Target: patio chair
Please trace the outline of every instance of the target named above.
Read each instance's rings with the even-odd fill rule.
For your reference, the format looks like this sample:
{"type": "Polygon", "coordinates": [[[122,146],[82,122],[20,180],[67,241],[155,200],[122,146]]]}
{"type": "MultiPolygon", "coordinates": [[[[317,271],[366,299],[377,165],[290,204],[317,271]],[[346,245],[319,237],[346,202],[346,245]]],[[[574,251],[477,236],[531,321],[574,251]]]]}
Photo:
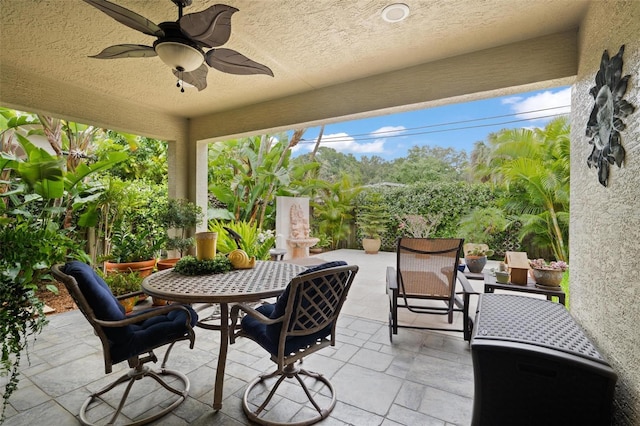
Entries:
{"type": "Polygon", "coordinates": [[[151,411],[149,415],[130,424],[141,425],[151,422],[169,413],[186,399],[190,386],[188,378],[182,373],[165,368],[169,354],[176,341],[189,340],[191,350],[194,346],[195,336],[193,329],[197,321],[197,314],[188,306],[174,304],[142,311],[126,316],[118,299],[143,292],[132,293],[116,298],[102,279],[89,265],[75,260],[64,265],[55,265],[52,269],[54,276],[64,284],[80,310],[92,326],[102,345],[106,375],[111,373],[113,365],[126,360],[131,369],[116,380],[88,397],[82,406],[79,415],[81,423],[85,425],[92,425],[87,416],[87,411],[91,403],[99,398],[108,404],[107,399],[102,397],[122,383],[127,385],[108,424],[113,424],[122,412],[134,383],[142,379],[150,378],[156,381],[167,391],[166,401],[151,411]],[[169,345],[159,370],[155,371],[145,364],[159,361],[152,350],[165,345],[169,345]],[[182,382],[182,386],[176,387],[177,381],[182,382]],[[172,397],[173,402],[167,402],[172,397]]]}
{"type": "Polygon", "coordinates": [[[390,300],[389,331],[390,341],[398,332],[398,328],[405,328],[454,331],[462,332],[466,341],[470,340],[473,323],[468,311],[470,294],[477,294],[473,289],[464,275],[458,273],[459,256],[463,245],[463,239],[443,238],[399,238],[397,245],[397,267],[387,267],[387,290],[390,300]],[[399,324],[398,308],[405,308],[414,313],[421,314],[447,315],[448,324],[452,324],[454,312],[463,312],[463,329],[399,324]],[[456,292],[456,281],[461,283],[462,292],[456,292]],[[440,306],[441,301],[444,306],[440,306]]]}
{"type": "MultiPolygon", "coordinates": [[[[284,292],[274,304],[265,304],[255,309],[250,306],[242,304],[235,305],[231,310],[232,330],[234,330],[241,312],[244,313],[239,329],[231,335],[231,344],[240,336],[249,338],[257,343],[271,355],[271,360],[278,365],[274,372],[260,376],[247,385],[243,399],[243,409],[248,418],[253,422],[265,425],[310,425],[327,417],[336,405],[336,394],[329,380],[321,374],[308,371],[301,367],[303,358],[329,345],[335,346],[336,323],[341,309],[354,278],[358,270],[358,266],[347,266],[344,261],[321,264],[302,272],[291,281],[284,292]],[[285,378],[296,379],[316,412],[313,417],[300,420],[294,416],[289,423],[265,418],[265,409],[285,378]],[[310,388],[314,393],[319,392],[320,388],[326,388],[331,395],[329,403],[322,409],[312,395],[310,388]],[[269,386],[268,380],[278,378],[266,397],[261,401],[269,386]],[[315,379],[307,388],[304,377],[315,379]],[[256,388],[255,396],[251,393],[256,388]]],[[[313,411],[302,409],[298,414],[313,411]]],[[[324,391],[322,400],[327,398],[324,391]]]]}

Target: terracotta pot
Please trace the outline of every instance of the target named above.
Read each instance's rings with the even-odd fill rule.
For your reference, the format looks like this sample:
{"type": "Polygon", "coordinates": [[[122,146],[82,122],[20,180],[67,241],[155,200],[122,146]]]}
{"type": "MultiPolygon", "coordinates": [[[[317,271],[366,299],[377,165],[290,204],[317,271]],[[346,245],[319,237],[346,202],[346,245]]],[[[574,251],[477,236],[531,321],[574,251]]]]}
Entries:
{"type": "Polygon", "coordinates": [[[548,286],[555,287],[559,287],[563,277],[563,271],[558,270],[540,269],[533,268],[532,271],[533,277],[537,284],[548,286]]]}
{"type": "Polygon", "coordinates": [[[134,296],[136,297],[131,297],[124,299],[118,300],[118,301],[125,309],[125,313],[129,313],[133,311],[134,307],[138,300],[138,296],[134,296]]]}
{"type": "Polygon", "coordinates": [[[104,262],[105,269],[107,272],[112,271],[127,272],[134,271],[138,271],[141,277],[146,277],[150,275],[155,267],[156,263],[156,259],[152,259],[150,260],[137,262],[121,263],[104,262]]]}
{"type": "Polygon", "coordinates": [[[157,269],[160,270],[164,270],[169,269],[175,267],[175,264],[181,259],[179,258],[170,258],[168,259],[164,259],[158,260],[157,265],[157,269]]]}

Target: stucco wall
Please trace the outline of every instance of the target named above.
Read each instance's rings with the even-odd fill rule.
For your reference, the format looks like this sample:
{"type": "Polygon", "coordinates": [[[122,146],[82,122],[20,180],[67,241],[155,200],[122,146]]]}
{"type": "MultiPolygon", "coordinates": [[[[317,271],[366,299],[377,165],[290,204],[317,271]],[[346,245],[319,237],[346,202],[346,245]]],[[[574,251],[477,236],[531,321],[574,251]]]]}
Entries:
{"type": "Polygon", "coordinates": [[[570,311],[596,343],[619,376],[615,406],[615,424],[640,425],[640,265],[637,261],[640,238],[640,0],[593,2],[585,17],[579,35],[579,69],[572,96],[571,167],[570,311]],[[636,106],[636,112],[624,120],[628,127],[621,133],[627,159],[622,168],[612,166],[608,187],[601,186],[597,178],[596,169],[588,169],[586,159],[592,150],[585,135],[586,124],[594,103],[589,94],[605,48],[612,56],[625,44],[623,75],[632,74],[625,98],[636,106]]]}

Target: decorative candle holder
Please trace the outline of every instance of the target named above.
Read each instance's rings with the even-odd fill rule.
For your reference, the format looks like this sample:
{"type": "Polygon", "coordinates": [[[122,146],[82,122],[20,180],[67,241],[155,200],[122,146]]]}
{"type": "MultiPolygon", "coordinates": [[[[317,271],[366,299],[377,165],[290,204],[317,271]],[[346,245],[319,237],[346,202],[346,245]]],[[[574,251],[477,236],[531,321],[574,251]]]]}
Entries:
{"type": "Polygon", "coordinates": [[[201,232],[195,234],[196,240],[196,254],[198,260],[210,260],[215,259],[216,253],[217,232],[201,232]]]}

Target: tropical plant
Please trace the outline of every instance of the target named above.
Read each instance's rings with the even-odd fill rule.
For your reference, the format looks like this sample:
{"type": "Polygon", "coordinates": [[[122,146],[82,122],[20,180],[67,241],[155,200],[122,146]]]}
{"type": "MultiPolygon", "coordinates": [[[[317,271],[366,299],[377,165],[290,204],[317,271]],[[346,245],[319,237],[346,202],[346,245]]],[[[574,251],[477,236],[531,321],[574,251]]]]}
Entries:
{"type": "Polygon", "coordinates": [[[101,245],[99,252],[102,259],[111,259],[120,262],[126,262],[132,259],[143,260],[149,260],[155,258],[165,242],[167,235],[166,228],[159,218],[162,209],[166,202],[166,185],[143,180],[123,181],[114,177],[107,177],[103,179],[104,190],[97,199],[94,206],[96,213],[96,224],[98,231],[96,243],[101,245]]]}
{"type": "Polygon", "coordinates": [[[503,131],[496,138],[491,157],[498,174],[509,191],[507,199],[504,205],[506,210],[517,214],[523,225],[520,231],[521,240],[532,235],[536,244],[550,247],[556,259],[567,261],[569,255],[568,248],[569,190],[570,168],[569,153],[570,143],[569,138],[570,126],[566,116],[551,121],[544,129],[529,130],[525,129],[503,131]]]}
{"type": "Polygon", "coordinates": [[[212,232],[217,232],[218,235],[216,245],[219,252],[225,254],[229,253],[237,248],[244,250],[249,257],[254,257],[258,260],[266,260],[270,259],[269,250],[275,245],[275,236],[273,232],[268,232],[258,229],[256,225],[241,221],[235,221],[227,222],[213,219],[208,222],[208,230],[212,232]],[[241,237],[240,246],[238,248],[236,242],[225,228],[225,227],[230,229],[237,233],[241,237]]]}
{"type": "Polygon", "coordinates": [[[350,179],[346,174],[342,178],[339,182],[332,184],[324,182],[319,189],[315,198],[310,201],[310,204],[313,208],[313,220],[318,222],[318,229],[320,233],[328,234],[332,241],[332,249],[334,249],[351,234],[350,224],[354,217],[353,212],[354,209],[353,202],[355,198],[362,189],[353,185],[350,179]]]}
{"type": "Polygon", "coordinates": [[[3,180],[0,189],[0,280],[0,328],[2,336],[2,348],[0,362],[0,375],[8,376],[3,394],[2,422],[9,398],[17,388],[19,381],[19,369],[23,354],[28,356],[28,340],[39,333],[47,322],[43,310],[43,303],[36,295],[36,290],[44,287],[55,292],[57,288],[48,272],[51,265],[74,258],[87,261],[87,257],[81,245],[72,239],[73,229],[70,219],[76,209],[83,205],[80,195],[85,178],[96,171],[113,164],[113,159],[89,165],[79,162],[71,172],[65,161],[32,144],[28,139],[29,132],[19,128],[21,124],[35,126],[37,121],[14,115],[7,122],[7,128],[2,130],[0,139],[3,143],[0,159],[0,168],[3,180]],[[20,146],[26,155],[17,157],[16,146],[20,146]]]}
{"type": "Polygon", "coordinates": [[[209,155],[209,190],[218,200],[226,205],[236,221],[243,221],[251,224],[255,223],[257,228],[264,228],[266,220],[273,221],[275,210],[273,199],[280,188],[288,186],[291,181],[289,173],[289,161],[291,150],[300,140],[305,130],[295,130],[290,140],[286,135],[271,136],[265,135],[210,144],[209,155]]]}
{"type": "Polygon", "coordinates": [[[112,252],[104,258],[116,263],[126,263],[144,261],[153,259],[157,257],[162,245],[163,241],[149,229],[141,229],[136,232],[130,232],[123,229],[115,232],[112,241],[112,252]]]}

